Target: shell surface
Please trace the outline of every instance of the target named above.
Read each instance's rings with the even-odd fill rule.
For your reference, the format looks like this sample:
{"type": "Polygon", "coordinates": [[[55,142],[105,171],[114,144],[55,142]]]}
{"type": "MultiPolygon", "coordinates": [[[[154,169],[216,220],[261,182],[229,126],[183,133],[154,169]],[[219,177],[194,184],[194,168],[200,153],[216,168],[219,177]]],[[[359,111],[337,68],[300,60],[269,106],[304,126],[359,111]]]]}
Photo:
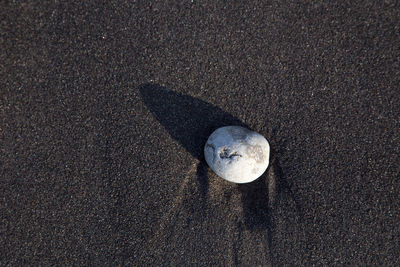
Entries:
{"type": "Polygon", "coordinates": [[[219,176],[228,181],[236,183],[246,183],[254,181],[262,175],[266,170],[269,164],[270,147],[268,141],[260,134],[240,126],[226,126],[217,129],[209,137],[204,148],[205,160],[212,170],[219,176]]]}

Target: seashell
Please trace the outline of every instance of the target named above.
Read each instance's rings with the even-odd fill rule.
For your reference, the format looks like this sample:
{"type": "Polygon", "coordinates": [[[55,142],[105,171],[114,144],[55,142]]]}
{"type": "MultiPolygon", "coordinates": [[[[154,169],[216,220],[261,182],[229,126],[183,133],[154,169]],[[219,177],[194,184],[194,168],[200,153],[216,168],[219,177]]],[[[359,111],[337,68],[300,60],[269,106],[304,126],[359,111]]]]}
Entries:
{"type": "Polygon", "coordinates": [[[225,126],[214,131],[209,137],[204,148],[205,159],[210,168],[220,177],[228,181],[236,183],[248,183],[253,181],[260,177],[266,170],[269,164],[270,147],[268,142],[261,134],[239,126],[225,126]]]}

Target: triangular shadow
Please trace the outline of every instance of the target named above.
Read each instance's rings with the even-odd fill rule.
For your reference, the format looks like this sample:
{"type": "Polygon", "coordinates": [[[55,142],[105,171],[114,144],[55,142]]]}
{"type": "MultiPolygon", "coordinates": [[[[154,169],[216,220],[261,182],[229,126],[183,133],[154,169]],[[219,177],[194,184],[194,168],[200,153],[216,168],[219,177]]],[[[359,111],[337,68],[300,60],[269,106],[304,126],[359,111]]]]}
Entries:
{"type": "Polygon", "coordinates": [[[179,142],[185,149],[195,157],[199,159],[203,159],[203,149],[208,137],[213,131],[219,127],[230,125],[237,125],[250,128],[237,118],[215,106],[199,99],[178,93],[156,84],[145,84],[140,87],[140,91],[144,102],[157,119],[173,138],[179,142]]]}

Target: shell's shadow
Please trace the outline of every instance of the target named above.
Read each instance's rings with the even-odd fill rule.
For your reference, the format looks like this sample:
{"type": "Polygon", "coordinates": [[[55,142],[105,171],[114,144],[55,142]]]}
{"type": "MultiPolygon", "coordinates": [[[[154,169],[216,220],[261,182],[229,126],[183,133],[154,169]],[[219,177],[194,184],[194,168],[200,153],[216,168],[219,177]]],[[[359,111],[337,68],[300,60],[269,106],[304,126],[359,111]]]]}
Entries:
{"type": "Polygon", "coordinates": [[[215,106],[199,99],[178,93],[156,84],[145,84],[140,87],[140,91],[142,95],[144,102],[157,119],[173,138],[179,142],[187,151],[200,160],[203,158],[203,147],[208,137],[216,128],[229,125],[238,125],[249,128],[245,124],[235,117],[215,106]]]}

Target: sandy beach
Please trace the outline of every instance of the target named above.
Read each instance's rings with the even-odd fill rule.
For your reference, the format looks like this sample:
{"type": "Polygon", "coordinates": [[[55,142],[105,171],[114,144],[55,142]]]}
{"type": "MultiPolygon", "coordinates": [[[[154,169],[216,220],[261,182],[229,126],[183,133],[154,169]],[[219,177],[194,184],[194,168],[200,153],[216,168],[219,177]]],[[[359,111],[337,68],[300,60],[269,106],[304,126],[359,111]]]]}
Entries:
{"type": "Polygon", "coordinates": [[[1,4],[0,176],[0,205],[1,231],[0,266],[51,265],[88,266],[322,266],[400,266],[400,45],[400,7],[397,1],[376,1],[312,3],[308,1],[260,1],[253,3],[234,1],[180,1],[176,3],[125,1],[102,2],[89,0],[82,3],[55,1],[20,1],[1,4]],[[202,150],[208,137],[217,127],[240,124],[267,137],[271,147],[271,165],[260,178],[249,184],[233,184],[218,177],[207,167],[202,150]]]}

